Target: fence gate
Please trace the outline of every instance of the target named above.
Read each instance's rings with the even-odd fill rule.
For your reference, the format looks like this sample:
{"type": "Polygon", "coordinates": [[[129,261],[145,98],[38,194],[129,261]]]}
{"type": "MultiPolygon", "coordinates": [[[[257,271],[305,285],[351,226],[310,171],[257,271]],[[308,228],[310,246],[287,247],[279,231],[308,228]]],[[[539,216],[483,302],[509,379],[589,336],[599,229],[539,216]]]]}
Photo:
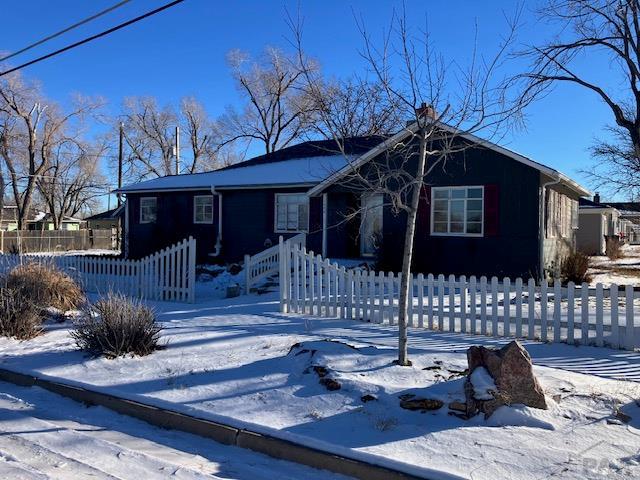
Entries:
{"type": "Polygon", "coordinates": [[[31,262],[54,265],[67,273],[82,286],[85,291],[96,293],[116,292],[135,297],[153,300],[187,302],[191,303],[195,301],[196,263],[196,240],[190,237],[180,242],[139,260],[130,260],[118,258],[73,255],[0,255],[0,271],[5,272],[18,265],[31,262]]]}

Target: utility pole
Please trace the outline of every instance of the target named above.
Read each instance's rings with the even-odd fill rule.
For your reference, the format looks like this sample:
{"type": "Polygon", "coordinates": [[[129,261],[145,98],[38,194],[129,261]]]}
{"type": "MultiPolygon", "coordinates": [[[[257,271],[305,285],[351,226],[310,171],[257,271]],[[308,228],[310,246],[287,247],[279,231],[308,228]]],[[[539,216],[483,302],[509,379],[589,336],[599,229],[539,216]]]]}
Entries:
{"type": "Polygon", "coordinates": [[[176,125],[175,130],[175,174],[179,176],[180,162],[180,127],[176,125]]]}
{"type": "MultiPolygon", "coordinates": [[[[119,190],[122,186],[123,162],[123,145],[124,129],[124,125],[121,121],[119,128],[119,143],[118,166],[118,177],[117,182],[118,188],[119,190]]],[[[117,193],[117,206],[120,207],[122,203],[122,197],[121,193],[117,193]]]]}

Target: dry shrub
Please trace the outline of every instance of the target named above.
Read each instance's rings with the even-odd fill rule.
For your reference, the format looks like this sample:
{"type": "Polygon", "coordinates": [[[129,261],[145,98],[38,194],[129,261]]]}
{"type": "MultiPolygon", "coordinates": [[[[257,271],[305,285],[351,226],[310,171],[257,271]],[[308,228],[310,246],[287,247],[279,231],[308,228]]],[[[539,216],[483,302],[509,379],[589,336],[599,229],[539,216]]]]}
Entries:
{"type": "Polygon", "coordinates": [[[576,284],[588,283],[591,281],[591,277],[588,273],[590,257],[582,252],[576,251],[567,256],[562,262],[561,267],[561,277],[563,283],[573,282],[576,284]]]}
{"type": "Polygon", "coordinates": [[[77,321],[71,334],[79,348],[95,355],[103,355],[110,359],[130,353],[141,356],[148,355],[158,348],[158,344],[161,328],[156,322],[154,311],[137,300],[129,299],[123,295],[110,293],[93,304],[85,307],[82,317],[77,321]]]}
{"type": "Polygon", "coordinates": [[[618,259],[622,257],[622,242],[616,237],[606,238],[605,254],[610,260],[614,260],[618,259]]]}
{"type": "Polygon", "coordinates": [[[40,308],[36,305],[26,296],[10,288],[0,288],[0,335],[21,340],[28,340],[40,334],[42,330],[42,324],[44,317],[40,308]]]}
{"type": "Polygon", "coordinates": [[[18,266],[9,272],[5,280],[6,286],[29,299],[37,306],[42,309],[53,307],[62,311],[77,309],[84,301],[83,292],[71,277],[52,265],[33,263],[27,263],[18,266]]]}

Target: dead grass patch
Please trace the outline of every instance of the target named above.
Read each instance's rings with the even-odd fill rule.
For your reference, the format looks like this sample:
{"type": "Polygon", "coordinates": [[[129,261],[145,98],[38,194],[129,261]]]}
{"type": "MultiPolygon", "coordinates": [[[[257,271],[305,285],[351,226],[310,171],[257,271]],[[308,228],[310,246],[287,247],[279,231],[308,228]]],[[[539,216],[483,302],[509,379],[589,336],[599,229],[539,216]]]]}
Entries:
{"type": "Polygon", "coordinates": [[[0,335],[21,340],[28,340],[37,336],[42,332],[42,324],[44,317],[41,309],[36,305],[26,296],[10,288],[0,288],[0,335]]]}
{"type": "Polygon", "coordinates": [[[83,303],[85,298],[83,292],[73,279],[53,265],[34,263],[28,263],[18,266],[11,270],[5,279],[5,286],[17,294],[26,297],[36,306],[42,309],[53,307],[62,311],[66,311],[76,309],[83,303]]]}

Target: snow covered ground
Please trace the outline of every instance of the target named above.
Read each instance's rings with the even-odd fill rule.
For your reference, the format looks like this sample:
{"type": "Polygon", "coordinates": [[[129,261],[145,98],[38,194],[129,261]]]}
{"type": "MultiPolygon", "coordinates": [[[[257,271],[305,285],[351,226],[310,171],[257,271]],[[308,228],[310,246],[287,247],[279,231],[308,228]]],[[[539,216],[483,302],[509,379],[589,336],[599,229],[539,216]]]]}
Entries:
{"type": "Polygon", "coordinates": [[[26,388],[0,382],[0,478],[13,480],[54,478],[59,479],[154,479],[158,478],[263,480],[280,479],[339,479],[344,477],[277,460],[239,448],[226,446],[188,434],[157,428],[140,421],[123,416],[101,407],[82,407],[77,403],[38,388],[26,388]]]}
{"type": "Polygon", "coordinates": [[[640,245],[627,245],[622,246],[623,257],[616,260],[612,260],[605,256],[595,256],[591,257],[591,266],[589,272],[592,276],[592,280],[591,284],[595,286],[598,283],[602,283],[605,287],[614,283],[620,285],[632,284],[630,285],[640,286],[640,245]]]}
{"type": "Polygon", "coordinates": [[[481,417],[466,421],[448,414],[447,408],[424,413],[400,409],[399,396],[411,395],[449,401],[463,399],[463,371],[466,367],[466,349],[472,345],[502,345],[506,340],[410,329],[410,351],[413,367],[395,367],[396,327],[280,314],[275,294],[206,301],[193,305],[162,303],[154,304],[165,328],[163,340],[167,347],[149,356],[110,360],[90,358],[77,351],[64,324],[51,325],[45,334],[29,342],[0,339],[0,366],[22,372],[36,373],[203,417],[257,430],[354,456],[359,456],[434,478],[513,479],[640,478],[640,354],[602,348],[526,342],[526,346],[536,364],[535,371],[549,398],[550,410],[544,411],[515,406],[500,408],[488,422],[481,417]],[[315,367],[323,367],[326,377],[338,382],[342,388],[330,391],[323,385],[315,367]],[[375,399],[364,402],[365,394],[375,399]]]}

